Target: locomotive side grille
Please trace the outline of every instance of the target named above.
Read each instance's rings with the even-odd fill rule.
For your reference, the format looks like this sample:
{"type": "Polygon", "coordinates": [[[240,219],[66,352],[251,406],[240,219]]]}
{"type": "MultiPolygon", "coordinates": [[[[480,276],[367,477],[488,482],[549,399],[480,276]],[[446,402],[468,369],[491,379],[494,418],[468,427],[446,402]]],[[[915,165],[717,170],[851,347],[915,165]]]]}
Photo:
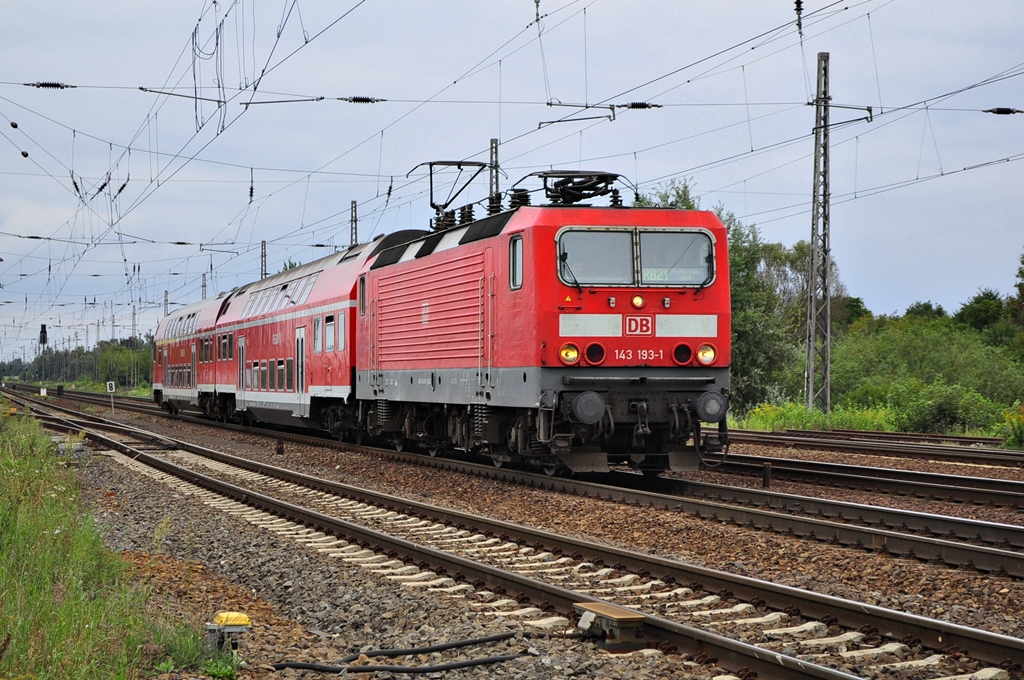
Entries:
{"type": "Polygon", "coordinates": [[[480,280],[484,273],[484,257],[482,253],[473,253],[442,263],[427,263],[417,270],[405,271],[399,276],[385,276],[379,280],[379,299],[384,300],[379,307],[379,358],[383,367],[398,368],[436,356],[438,347],[443,346],[446,359],[477,359],[480,352],[479,328],[480,320],[480,280]]]}

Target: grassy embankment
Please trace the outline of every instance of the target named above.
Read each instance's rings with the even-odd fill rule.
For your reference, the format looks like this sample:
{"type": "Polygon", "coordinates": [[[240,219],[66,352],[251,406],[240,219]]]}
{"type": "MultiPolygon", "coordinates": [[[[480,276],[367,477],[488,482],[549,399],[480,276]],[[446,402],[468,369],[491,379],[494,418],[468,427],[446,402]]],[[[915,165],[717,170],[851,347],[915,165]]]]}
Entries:
{"type": "Polygon", "coordinates": [[[146,592],[133,584],[129,567],[105,547],[100,532],[80,505],[80,490],[72,471],[63,464],[50,439],[33,420],[18,416],[0,419],[0,678],[72,680],[145,677],[155,670],[196,667],[208,661],[202,650],[200,631],[179,625],[146,620],[146,592]]]}

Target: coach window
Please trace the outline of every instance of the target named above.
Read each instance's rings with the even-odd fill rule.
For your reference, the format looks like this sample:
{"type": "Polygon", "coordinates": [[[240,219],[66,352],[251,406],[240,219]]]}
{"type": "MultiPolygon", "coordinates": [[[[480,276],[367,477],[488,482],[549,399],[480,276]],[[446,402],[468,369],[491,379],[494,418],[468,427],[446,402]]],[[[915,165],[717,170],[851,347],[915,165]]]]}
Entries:
{"type": "Polygon", "coordinates": [[[266,361],[262,361],[260,367],[260,372],[261,376],[260,381],[260,385],[262,390],[266,390],[268,377],[267,372],[267,365],[266,361]]]}
{"type": "Polygon", "coordinates": [[[322,336],[321,334],[322,318],[318,316],[314,318],[314,328],[313,332],[314,340],[314,353],[320,353],[322,350],[322,336]]]}
{"type": "Polygon", "coordinates": [[[523,242],[521,234],[512,237],[510,241],[510,259],[509,274],[510,288],[514,290],[521,288],[523,281],[523,242]]]}
{"type": "Polygon", "coordinates": [[[329,315],[325,317],[325,352],[333,352],[335,349],[335,324],[333,315],[329,315]]]}
{"type": "Polygon", "coordinates": [[[337,343],[336,348],[339,352],[345,350],[345,316],[344,312],[339,310],[337,314],[337,343]]]}
{"type": "Polygon", "coordinates": [[[285,364],[284,360],[280,359],[277,362],[277,388],[281,390],[285,389],[285,364]]]}
{"type": "Polygon", "coordinates": [[[228,353],[228,359],[232,361],[233,357],[234,337],[233,333],[229,333],[227,337],[228,337],[227,347],[228,353]]]}
{"type": "Polygon", "coordinates": [[[272,391],[276,390],[276,379],[275,362],[273,359],[269,361],[269,385],[268,389],[272,391]]]}
{"type": "Polygon", "coordinates": [[[286,388],[289,392],[294,390],[294,359],[289,357],[286,361],[286,368],[285,372],[286,382],[286,388]]]}
{"type": "Polygon", "coordinates": [[[366,287],[365,276],[361,276],[359,280],[358,290],[359,306],[359,311],[361,316],[365,315],[366,309],[366,287]]]}

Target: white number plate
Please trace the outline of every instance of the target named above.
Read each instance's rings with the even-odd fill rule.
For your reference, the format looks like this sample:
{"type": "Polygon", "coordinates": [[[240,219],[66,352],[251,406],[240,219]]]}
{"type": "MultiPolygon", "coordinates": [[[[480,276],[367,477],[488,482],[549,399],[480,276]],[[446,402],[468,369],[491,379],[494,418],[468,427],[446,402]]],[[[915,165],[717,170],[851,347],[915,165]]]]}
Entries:
{"type": "Polygon", "coordinates": [[[636,359],[642,361],[659,360],[665,358],[665,353],[663,349],[615,349],[615,359],[628,361],[636,359]]]}

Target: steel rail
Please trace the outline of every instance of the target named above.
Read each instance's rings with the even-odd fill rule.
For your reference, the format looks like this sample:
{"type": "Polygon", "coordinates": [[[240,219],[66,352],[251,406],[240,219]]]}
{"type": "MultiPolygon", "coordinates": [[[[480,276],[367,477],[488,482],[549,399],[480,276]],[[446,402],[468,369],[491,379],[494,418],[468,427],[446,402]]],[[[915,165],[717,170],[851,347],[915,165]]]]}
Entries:
{"type": "Polygon", "coordinates": [[[619,472],[614,474],[614,484],[674,496],[699,496],[715,501],[770,507],[784,512],[814,515],[914,532],[1019,548],[1024,548],[1024,526],[998,523],[856,503],[743,487],[738,487],[663,477],[646,478],[636,474],[619,472]]]}
{"type": "Polygon", "coordinates": [[[818,430],[786,429],[783,434],[790,436],[817,438],[857,439],[879,441],[899,441],[911,443],[922,443],[953,444],[961,446],[991,446],[998,447],[1004,440],[999,437],[948,435],[908,432],[880,431],[868,431],[836,428],[831,430],[818,430]]]}
{"type": "Polygon", "coordinates": [[[735,443],[745,443],[807,449],[823,449],[881,456],[916,458],[1020,467],[1024,467],[1024,452],[1015,452],[990,448],[977,448],[892,442],[877,442],[843,439],[823,439],[748,431],[735,431],[730,431],[730,442],[735,443]]]}
{"type": "Polygon", "coordinates": [[[815,461],[734,454],[730,454],[722,465],[714,471],[761,477],[766,464],[770,464],[772,478],[837,487],[856,489],[872,489],[928,499],[944,500],[1011,507],[1024,507],[1024,482],[1011,480],[922,472],[887,468],[856,466],[815,461]]]}
{"type": "MultiPolygon", "coordinates": [[[[211,491],[297,523],[343,538],[379,552],[396,552],[418,562],[440,566],[433,570],[439,574],[452,573],[454,578],[478,584],[499,592],[511,592],[540,603],[541,608],[552,607],[563,612],[573,612],[573,604],[583,602],[602,603],[600,599],[396,537],[216,479],[174,464],[92,431],[86,431],[86,436],[95,442],[130,456],[137,461],[211,491]]],[[[643,612],[636,612],[644,617],[645,639],[670,645],[692,656],[702,656],[745,676],[751,672],[765,678],[816,678],[820,680],[857,680],[856,676],[774,652],[643,612]]],[[[68,429],[77,430],[77,425],[69,424],[68,429]]]]}

